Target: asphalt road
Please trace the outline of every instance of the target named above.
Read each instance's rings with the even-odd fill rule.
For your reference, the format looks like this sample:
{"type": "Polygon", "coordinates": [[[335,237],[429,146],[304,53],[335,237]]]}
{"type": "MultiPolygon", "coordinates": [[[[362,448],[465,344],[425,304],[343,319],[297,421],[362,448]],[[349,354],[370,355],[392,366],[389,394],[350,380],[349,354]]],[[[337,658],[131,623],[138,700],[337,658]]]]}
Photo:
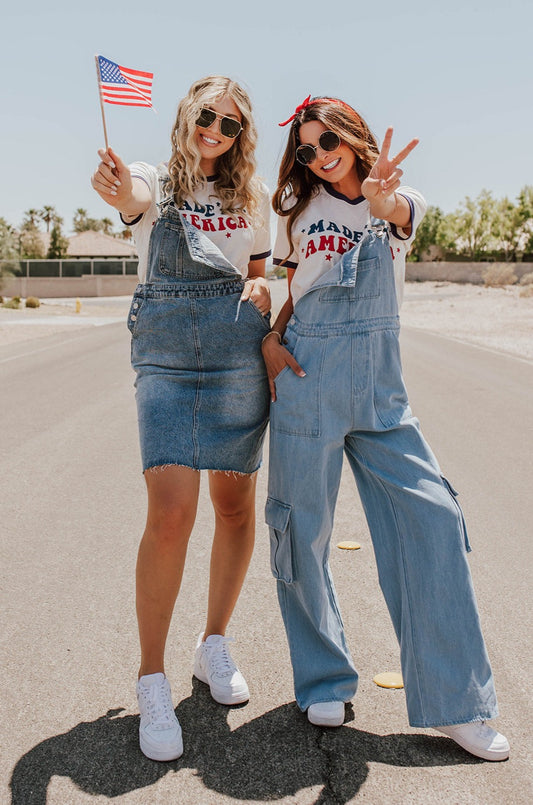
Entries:
{"type": "Polygon", "coordinates": [[[532,416],[533,364],[407,329],[402,335],[405,373],[414,410],[446,473],[460,492],[474,550],[470,556],[485,634],[497,681],[501,713],[498,724],[511,740],[512,759],[499,765],[479,762],[433,731],[408,728],[403,691],[387,691],[372,684],[375,673],[399,669],[399,652],[379,590],[371,545],[354,485],[346,469],[339,498],[331,561],[349,642],[362,677],[344,728],[327,731],[310,726],[294,704],[288,655],[269,566],[268,535],[262,519],[267,474],[261,470],[259,486],[257,548],[230,630],[236,638],[234,654],[248,680],[253,695],[247,706],[231,709],[212,703],[205,686],[192,679],[192,653],[204,616],[212,518],[205,486],[168,646],[167,670],[185,739],[185,755],[175,763],[161,764],[147,760],[137,749],[137,709],[134,686],[138,659],[133,584],[135,557],[145,511],[127,331],[122,323],[63,334],[0,348],[0,468],[3,489],[0,501],[2,644],[0,802],[13,805],[64,805],[103,802],[196,805],[215,803],[369,803],[373,805],[451,803],[530,805],[533,800],[531,675],[532,661],[532,416]],[[363,548],[355,553],[335,548],[340,539],[356,539],[363,548]]]}

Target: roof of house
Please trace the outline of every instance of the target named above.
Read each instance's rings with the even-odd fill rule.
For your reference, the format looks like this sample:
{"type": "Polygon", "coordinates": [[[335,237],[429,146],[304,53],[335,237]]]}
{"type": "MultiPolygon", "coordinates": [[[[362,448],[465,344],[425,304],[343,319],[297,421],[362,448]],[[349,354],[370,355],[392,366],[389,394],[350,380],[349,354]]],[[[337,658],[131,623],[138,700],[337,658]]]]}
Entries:
{"type": "Polygon", "coordinates": [[[69,243],[67,253],[69,257],[135,257],[137,254],[134,244],[122,239],[91,230],[88,230],[77,234],[69,238],[69,243]]]}

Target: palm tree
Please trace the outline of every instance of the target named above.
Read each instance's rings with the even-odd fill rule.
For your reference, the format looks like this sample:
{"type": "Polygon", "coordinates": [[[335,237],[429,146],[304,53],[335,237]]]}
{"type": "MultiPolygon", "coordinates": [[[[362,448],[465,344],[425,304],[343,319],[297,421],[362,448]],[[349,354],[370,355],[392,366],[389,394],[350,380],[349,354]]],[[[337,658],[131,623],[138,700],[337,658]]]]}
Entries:
{"type": "Polygon", "coordinates": [[[36,209],[32,208],[24,212],[24,218],[22,226],[23,229],[37,229],[36,221],[40,219],[40,211],[36,209]]]}
{"type": "Polygon", "coordinates": [[[54,206],[49,205],[44,205],[42,209],[38,212],[40,219],[46,224],[46,228],[47,234],[50,230],[50,224],[56,221],[57,217],[58,217],[54,206]]]}
{"type": "Polygon", "coordinates": [[[87,228],[86,224],[88,215],[87,210],[82,208],[77,208],[73,220],[73,228],[75,232],[79,232],[86,231],[87,228]]]}
{"type": "Polygon", "coordinates": [[[98,219],[88,217],[87,209],[78,208],[75,213],[73,220],[73,228],[76,233],[87,231],[101,231],[103,228],[102,221],[98,219]]]}
{"type": "Polygon", "coordinates": [[[106,217],[101,219],[102,230],[104,234],[109,235],[113,235],[114,221],[106,217]]]}

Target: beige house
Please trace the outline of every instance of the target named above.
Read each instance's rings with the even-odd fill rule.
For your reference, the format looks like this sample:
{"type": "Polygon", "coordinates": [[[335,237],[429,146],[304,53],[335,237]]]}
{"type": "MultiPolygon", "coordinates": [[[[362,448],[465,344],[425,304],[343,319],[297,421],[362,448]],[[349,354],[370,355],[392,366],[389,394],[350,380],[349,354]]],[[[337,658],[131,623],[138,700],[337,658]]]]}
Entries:
{"type": "MultiPolygon", "coordinates": [[[[38,259],[20,261],[21,276],[4,278],[3,290],[6,295],[11,296],[17,295],[22,297],[35,296],[40,298],[57,297],[81,297],[127,295],[132,293],[137,283],[137,254],[135,246],[131,242],[95,231],[89,230],[74,235],[68,239],[67,255],[64,259],[56,260],[38,259]],[[53,267],[52,276],[46,272],[46,263],[53,267]],[[89,273],[86,265],[91,260],[89,273]]],[[[50,233],[39,232],[45,255],[49,251],[50,233]]]]}
{"type": "MultiPolygon", "coordinates": [[[[137,251],[132,241],[127,241],[123,239],[104,234],[98,231],[88,230],[68,237],[67,257],[78,258],[92,258],[96,259],[107,258],[137,258],[137,251]]],[[[45,259],[50,243],[50,233],[44,232],[38,232],[39,238],[42,244],[43,255],[45,259]]]]}
{"type": "Polygon", "coordinates": [[[68,257],[79,258],[98,258],[113,257],[128,258],[137,256],[137,252],[135,246],[125,240],[101,233],[96,231],[89,230],[77,234],[67,239],[69,242],[67,253],[68,257]]]}

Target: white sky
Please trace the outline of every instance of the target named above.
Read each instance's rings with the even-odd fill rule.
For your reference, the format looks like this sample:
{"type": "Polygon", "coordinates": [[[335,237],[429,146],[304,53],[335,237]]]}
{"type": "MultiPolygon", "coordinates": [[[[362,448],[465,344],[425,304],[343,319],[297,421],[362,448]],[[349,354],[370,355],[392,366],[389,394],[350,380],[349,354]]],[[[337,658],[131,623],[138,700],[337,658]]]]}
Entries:
{"type": "Polygon", "coordinates": [[[380,141],[387,125],[395,126],[394,151],[416,135],[422,141],[404,164],[404,181],[420,189],[430,202],[447,212],[457,208],[466,195],[475,196],[484,188],[514,199],[524,184],[533,184],[533,59],[532,55],[533,3],[529,0],[418,0],[372,3],[355,0],[267,0],[263,3],[244,0],[230,2],[165,0],[121,3],[88,2],[79,10],[71,0],[26,1],[3,10],[0,56],[4,89],[0,115],[2,193],[0,215],[18,226],[26,209],[52,203],[65,220],[64,230],[69,233],[75,208],[84,207],[92,217],[118,217],[93,191],[89,182],[103,138],[94,61],[95,52],[128,67],[154,72],[153,99],[158,115],[149,109],[105,106],[110,143],[126,162],[138,159],[154,163],[168,158],[170,134],[178,101],[196,79],[214,72],[229,75],[244,84],[252,95],[260,137],[258,169],[272,191],[287,130],[277,127],[307,95],[332,94],[345,100],[362,113],[380,141]]]}

